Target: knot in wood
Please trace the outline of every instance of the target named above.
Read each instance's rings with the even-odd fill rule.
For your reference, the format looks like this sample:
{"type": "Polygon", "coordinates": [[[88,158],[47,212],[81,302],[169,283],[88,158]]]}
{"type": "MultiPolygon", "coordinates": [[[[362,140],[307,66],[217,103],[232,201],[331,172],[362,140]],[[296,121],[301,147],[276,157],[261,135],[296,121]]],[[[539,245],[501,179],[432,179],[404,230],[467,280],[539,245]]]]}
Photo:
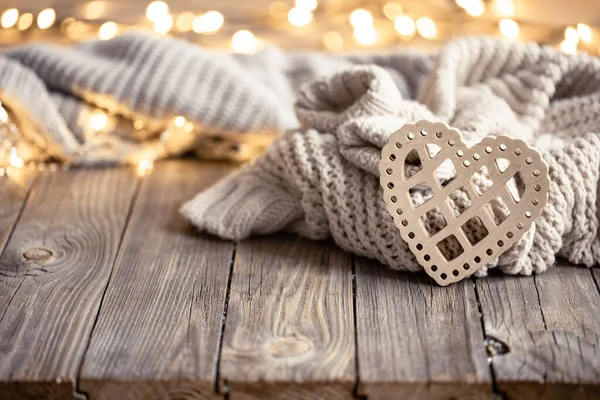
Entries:
{"type": "Polygon", "coordinates": [[[47,261],[52,257],[53,253],[49,250],[42,248],[33,248],[27,250],[23,253],[23,257],[31,261],[35,261],[40,262],[47,261]]]}
{"type": "Polygon", "coordinates": [[[272,357],[278,358],[289,357],[296,357],[309,352],[312,348],[312,344],[304,339],[296,338],[283,338],[271,344],[269,348],[269,351],[272,357]]]}

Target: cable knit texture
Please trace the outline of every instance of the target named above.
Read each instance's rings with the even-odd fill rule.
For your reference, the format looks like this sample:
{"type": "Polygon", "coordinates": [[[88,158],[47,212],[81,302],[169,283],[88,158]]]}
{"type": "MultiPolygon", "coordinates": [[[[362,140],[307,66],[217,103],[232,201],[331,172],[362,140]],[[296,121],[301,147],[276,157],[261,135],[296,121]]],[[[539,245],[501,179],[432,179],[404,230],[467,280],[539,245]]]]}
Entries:
{"type": "MultiPolygon", "coordinates": [[[[494,261],[477,272],[484,276],[494,266],[509,274],[529,274],[546,270],[559,255],[576,264],[593,265],[600,259],[598,232],[597,193],[600,168],[600,61],[585,55],[565,55],[553,49],[530,44],[511,43],[484,38],[470,38],[453,41],[442,50],[415,99],[399,90],[388,73],[377,66],[357,66],[311,82],[301,89],[295,108],[302,129],[290,131],[277,141],[253,164],[197,196],[182,208],[182,212],[199,228],[226,238],[241,239],[253,234],[265,234],[285,229],[313,239],[332,237],[344,250],[379,260],[393,268],[415,271],[421,269],[401,237],[383,201],[377,169],[381,149],[393,132],[406,123],[425,119],[445,121],[462,130],[465,142],[472,145],[487,135],[507,135],[522,139],[539,148],[549,166],[551,183],[548,202],[541,215],[520,241],[494,261]]],[[[412,196],[417,203],[430,194],[423,188],[412,196]]],[[[474,223],[469,234],[481,235],[481,227],[474,223]]],[[[455,201],[458,208],[465,205],[459,194],[455,201]]],[[[475,184],[488,185],[484,175],[475,184]]],[[[416,166],[409,163],[406,167],[409,175],[416,166]]],[[[434,226],[435,214],[425,225],[434,226]]],[[[503,211],[496,205],[495,212],[503,211]]]]}

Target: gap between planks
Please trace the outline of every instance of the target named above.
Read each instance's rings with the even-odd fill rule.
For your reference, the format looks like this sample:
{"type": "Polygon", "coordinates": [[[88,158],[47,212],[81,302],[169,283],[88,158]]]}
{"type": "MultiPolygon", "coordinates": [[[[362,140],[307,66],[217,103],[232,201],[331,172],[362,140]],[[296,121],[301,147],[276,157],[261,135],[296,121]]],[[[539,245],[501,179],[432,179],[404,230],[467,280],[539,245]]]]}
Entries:
{"type": "Polygon", "coordinates": [[[18,181],[14,181],[8,176],[0,178],[2,186],[0,189],[0,196],[4,199],[0,208],[0,257],[4,252],[6,247],[18,223],[27,202],[32,189],[35,185],[38,175],[37,171],[24,170],[18,172],[18,181]],[[17,197],[16,202],[13,202],[15,196],[17,197]],[[8,197],[8,207],[6,200],[8,197]]]}
{"type": "Polygon", "coordinates": [[[216,370],[214,382],[214,389],[216,394],[223,394],[225,400],[229,400],[229,396],[227,388],[222,388],[220,382],[220,373],[221,353],[223,345],[223,339],[227,318],[227,314],[230,296],[232,278],[234,269],[236,252],[238,243],[236,242],[233,246],[233,250],[230,265],[224,305],[223,312],[221,330],[219,337],[219,340],[217,353],[216,370]]]}
{"type": "Polygon", "coordinates": [[[117,258],[121,250],[124,235],[127,229],[132,212],[139,194],[139,190],[143,181],[143,177],[139,177],[135,182],[135,186],[133,194],[126,217],[115,256],[113,260],[109,276],[102,293],[98,309],[96,313],[92,327],[88,336],[86,339],[86,345],[81,357],[77,371],[78,371],[75,379],[74,392],[74,397],[84,399],[88,399],[87,394],[80,390],[80,384],[79,379],[83,365],[85,355],[89,349],[91,337],[96,327],[105,296],[112,277],[117,258]]]}
{"type": "Polygon", "coordinates": [[[597,285],[598,270],[565,265],[560,261],[544,273],[532,277],[492,276],[477,281],[477,289],[481,302],[488,348],[495,377],[496,390],[504,397],[517,400],[533,398],[556,399],[570,398],[583,399],[600,398],[600,292],[597,285]]]}
{"type": "MultiPolygon", "coordinates": [[[[551,280],[556,278],[548,274],[556,273],[551,269],[545,274],[539,275],[533,278],[505,277],[490,277],[486,279],[479,279],[474,282],[474,290],[477,296],[477,302],[482,311],[480,316],[482,325],[484,338],[489,338],[488,333],[485,328],[487,320],[485,316],[490,316],[490,305],[484,310],[479,297],[483,292],[482,286],[488,285],[488,279],[491,286],[497,286],[506,283],[515,285],[533,281],[536,291],[535,295],[541,316],[544,325],[547,325],[543,314],[540,290],[537,280],[551,280]]],[[[223,318],[221,326],[219,340],[220,342],[216,370],[218,375],[220,370],[219,366],[221,359],[221,350],[224,332],[227,322],[227,310],[231,287],[232,276],[235,266],[235,253],[232,253],[229,269],[228,281],[226,292],[226,300],[223,306],[223,318]]],[[[357,315],[356,296],[357,292],[356,271],[354,257],[352,257],[352,308],[354,324],[355,357],[356,367],[359,363],[358,354],[360,345],[357,330],[357,315]]],[[[18,220],[26,206],[27,199],[34,185],[32,185],[25,196],[14,223],[5,243],[5,245],[9,242],[18,220]]],[[[97,310],[94,325],[94,329],[101,310],[107,288],[112,278],[116,256],[113,260],[112,267],[109,278],[102,295],[100,305],[97,310]]],[[[591,269],[581,274],[585,276],[589,272],[593,281],[594,292],[600,296],[600,291],[598,287],[598,269],[591,269]]],[[[129,220],[133,207],[137,195],[132,198],[123,230],[124,233],[129,224],[129,220]]],[[[358,368],[356,370],[356,386],[360,383],[359,370],[358,368]]],[[[493,375],[494,367],[499,358],[495,358],[490,367],[493,375]]],[[[123,234],[121,234],[118,250],[120,254],[123,234]]],[[[216,392],[218,377],[215,374],[214,388],[216,392]]],[[[373,265],[372,268],[387,268],[380,265],[373,265]]],[[[92,329],[87,338],[89,348],[89,341],[93,331],[92,329]]],[[[576,267],[567,267],[567,273],[571,273],[570,269],[576,267]]],[[[493,379],[493,383],[497,385],[500,383],[493,379]]],[[[534,388],[525,388],[529,390],[537,390],[534,388]]],[[[81,359],[81,365],[83,365],[83,356],[81,359]]],[[[79,385],[78,378],[78,374],[76,383],[79,385]]],[[[574,282],[575,285],[579,283],[574,282]]]]}
{"type": "Polygon", "coordinates": [[[352,302],[352,280],[350,256],[328,242],[312,242],[292,234],[249,239],[239,243],[237,249],[220,360],[220,385],[232,399],[352,399],[356,380],[355,367],[355,341],[352,302]]]}
{"type": "Polygon", "coordinates": [[[403,398],[418,399],[479,399],[492,397],[492,382],[483,343],[483,333],[472,281],[467,280],[445,287],[440,287],[424,274],[413,274],[392,270],[374,261],[356,257],[356,287],[357,330],[359,376],[358,393],[372,400],[383,400],[403,398]]]}
{"type": "Polygon", "coordinates": [[[124,222],[123,208],[130,204],[131,196],[126,184],[130,179],[122,169],[109,173],[91,170],[40,174],[30,189],[12,233],[2,253],[1,264],[6,273],[4,285],[10,286],[10,281],[22,281],[12,293],[19,305],[7,304],[0,328],[8,333],[1,338],[5,347],[3,364],[0,368],[2,379],[0,386],[1,397],[18,398],[43,395],[47,398],[64,398],[73,396],[78,363],[98,305],[94,295],[100,291],[89,284],[96,278],[103,280],[112,253],[116,253],[115,239],[121,238],[115,232],[124,222]],[[116,192],[104,203],[98,199],[106,194],[107,180],[114,179],[111,183],[116,192]],[[82,247],[91,246],[92,253],[98,253],[97,257],[87,258],[85,251],[77,252],[82,247]],[[86,287],[90,290],[87,302],[78,301],[86,287]],[[76,268],[83,265],[91,268],[76,268]]]}
{"type": "MultiPolygon", "coordinates": [[[[8,202],[3,201],[0,207],[0,259],[4,254],[5,250],[10,240],[19,221],[37,177],[38,172],[20,171],[25,173],[18,182],[13,181],[8,176],[1,178],[4,182],[2,187],[0,187],[2,198],[8,198],[8,202]]],[[[7,308],[0,318],[0,323],[8,310],[8,304],[13,301],[14,293],[7,304],[7,308]]]]}
{"type": "Polygon", "coordinates": [[[79,374],[79,388],[93,399],[111,399],[115,396],[194,398],[210,399],[217,398],[215,387],[218,341],[222,333],[224,302],[233,256],[233,243],[202,235],[176,211],[181,204],[234,169],[225,164],[182,161],[158,163],[152,174],[143,179],[137,201],[130,217],[115,264],[79,374]]]}

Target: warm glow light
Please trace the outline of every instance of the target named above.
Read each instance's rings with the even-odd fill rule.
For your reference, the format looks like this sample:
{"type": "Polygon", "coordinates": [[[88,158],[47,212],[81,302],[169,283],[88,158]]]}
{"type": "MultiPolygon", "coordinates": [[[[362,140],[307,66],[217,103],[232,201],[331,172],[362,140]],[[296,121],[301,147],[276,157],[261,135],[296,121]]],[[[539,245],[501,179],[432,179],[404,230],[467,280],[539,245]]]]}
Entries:
{"type": "Polygon", "coordinates": [[[12,8],[3,12],[0,18],[0,26],[3,28],[9,28],[13,27],[17,23],[19,16],[19,12],[16,8],[12,8]]]}
{"type": "Polygon", "coordinates": [[[191,12],[184,12],[178,16],[176,20],[176,27],[178,31],[183,32],[188,32],[193,29],[193,24],[195,19],[195,15],[191,12]]]}
{"type": "Polygon", "coordinates": [[[110,21],[102,24],[99,29],[98,35],[100,40],[107,40],[111,39],[116,36],[118,28],[116,23],[110,21]]]}
{"type": "Polygon", "coordinates": [[[501,17],[512,17],[515,13],[515,3],[511,0],[495,0],[492,6],[495,14],[501,17]]]}
{"type": "Polygon", "coordinates": [[[9,160],[9,164],[13,167],[18,168],[22,168],[25,164],[23,159],[18,156],[16,148],[12,148],[10,152],[9,160]]]}
{"type": "Polygon", "coordinates": [[[368,26],[373,26],[373,18],[370,12],[364,9],[355,9],[350,15],[350,25],[354,28],[358,28],[368,26]]]}
{"type": "Polygon", "coordinates": [[[592,41],[592,33],[591,28],[587,25],[583,23],[579,23],[577,26],[577,30],[578,34],[582,41],[589,43],[592,41]]]}
{"type": "Polygon", "coordinates": [[[364,46],[370,46],[375,44],[377,38],[377,34],[375,30],[372,26],[369,25],[361,27],[354,28],[354,36],[357,43],[364,46]]]}
{"type": "Polygon", "coordinates": [[[564,35],[565,41],[570,42],[576,44],[579,42],[579,35],[577,30],[573,27],[570,26],[565,29],[564,35]]]}
{"type": "Polygon", "coordinates": [[[137,167],[137,175],[141,177],[145,176],[151,173],[153,169],[154,165],[153,161],[149,159],[143,159],[138,162],[137,167]]]}
{"type": "Polygon", "coordinates": [[[296,8],[297,8],[308,11],[314,11],[317,7],[318,5],[317,0],[296,0],[295,3],[296,8]]]}
{"type": "Polygon", "coordinates": [[[141,130],[144,126],[144,124],[142,120],[135,120],[133,124],[135,130],[141,130]]]}
{"type": "Polygon", "coordinates": [[[186,122],[186,120],[185,118],[181,116],[177,116],[174,120],[174,125],[178,128],[183,128],[186,122]]]}
{"type": "Polygon", "coordinates": [[[279,19],[283,19],[287,17],[288,12],[290,8],[288,4],[285,1],[279,0],[270,4],[268,10],[269,14],[272,18],[279,19]]]}
{"type": "Polygon", "coordinates": [[[391,20],[395,20],[396,18],[397,17],[403,13],[403,9],[401,5],[395,2],[387,2],[383,7],[383,12],[386,18],[390,19],[391,20]]]}
{"type": "Polygon", "coordinates": [[[339,32],[333,31],[328,31],[323,37],[323,42],[325,46],[326,47],[331,50],[340,50],[342,49],[344,45],[344,41],[343,37],[339,32]]]}
{"type": "Polygon", "coordinates": [[[224,22],[224,18],[222,14],[216,11],[210,11],[205,14],[197,16],[193,22],[192,29],[197,33],[207,33],[209,34],[214,33],[222,27],[224,22]]]}
{"type": "Polygon", "coordinates": [[[199,15],[198,17],[197,15],[193,21],[192,28],[195,33],[203,33],[205,32],[204,28],[204,24],[203,19],[204,15],[199,15]]]}
{"type": "Polygon", "coordinates": [[[4,107],[0,106],[0,122],[5,123],[9,122],[8,121],[8,115],[4,107]]]}
{"type": "Polygon", "coordinates": [[[60,29],[63,30],[67,30],[70,25],[76,22],[76,20],[75,19],[70,17],[63,20],[60,24],[60,29]]]}
{"type": "Polygon", "coordinates": [[[480,0],[474,2],[466,8],[465,9],[465,10],[468,14],[472,16],[477,17],[482,16],[485,11],[485,4],[480,0]]]}
{"type": "Polygon", "coordinates": [[[292,25],[301,27],[308,25],[312,21],[313,17],[312,12],[307,10],[295,7],[289,11],[288,16],[288,20],[292,25]]]}
{"type": "Polygon", "coordinates": [[[480,16],[484,13],[485,9],[485,5],[482,0],[456,0],[457,5],[462,8],[470,15],[476,17],[480,16]]]}
{"type": "Polygon", "coordinates": [[[164,14],[154,20],[153,25],[154,30],[159,34],[165,35],[169,32],[172,27],[173,23],[173,19],[171,15],[169,14],[164,14]]]}
{"type": "Polygon", "coordinates": [[[256,51],[257,47],[257,40],[254,34],[247,30],[240,30],[235,33],[232,37],[231,41],[231,45],[234,51],[241,53],[252,53],[256,51]]]}
{"type": "Polygon", "coordinates": [[[106,125],[107,121],[107,116],[103,111],[99,110],[95,110],[92,114],[89,120],[89,124],[92,130],[93,130],[97,132],[102,131],[106,125]]]}
{"type": "Polygon", "coordinates": [[[566,39],[561,42],[560,46],[561,50],[562,51],[567,54],[576,54],[577,52],[577,42],[571,42],[566,39]]]}
{"type": "Polygon", "coordinates": [[[56,18],[56,14],[53,8],[48,8],[43,10],[38,14],[37,20],[37,24],[40,29],[47,29],[51,27],[54,23],[56,18]]]}
{"type": "Polygon", "coordinates": [[[224,17],[220,12],[216,11],[209,11],[204,15],[203,20],[204,25],[206,33],[212,33],[217,31],[223,26],[224,22],[224,17]]]}
{"type": "Polygon", "coordinates": [[[96,0],[88,3],[85,7],[83,11],[83,16],[85,19],[92,20],[100,19],[102,17],[106,14],[106,2],[101,0],[96,0]]]}
{"type": "Polygon", "coordinates": [[[410,16],[406,15],[399,15],[395,20],[394,25],[396,30],[400,35],[405,36],[413,36],[416,30],[416,26],[414,20],[410,16]]]}
{"type": "Polygon", "coordinates": [[[437,35],[437,27],[435,23],[431,18],[427,17],[421,17],[416,21],[416,25],[417,31],[421,36],[427,39],[434,39],[437,35]]]}
{"type": "Polygon", "coordinates": [[[78,40],[84,35],[85,31],[85,27],[83,23],[79,21],[75,21],[74,19],[67,19],[61,23],[61,29],[65,23],[65,30],[66,36],[72,40],[78,40]],[[70,21],[70,23],[66,24],[67,21],[70,21]]]}
{"type": "Polygon", "coordinates": [[[17,28],[20,30],[25,30],[31,27],[31,26],[33,22],[33,15],[30,13],[25,13],[20,16],[17,24],[17,28]]]}
{"type": "Polygon", "coordinates": [[[155,22],[163,16],[169,14],[169,7],[165,2],[161,1],[154,1],[147,6],[146,12],[146,16],[149,21],[155,22]]]}
{"type": "Polygon", "coordinates": [[[499,29],[502,35],[510,39],[517,39],[519,35],[519,25],[514,20],[508,19],[502,19],[499,23],[499,29]]]}

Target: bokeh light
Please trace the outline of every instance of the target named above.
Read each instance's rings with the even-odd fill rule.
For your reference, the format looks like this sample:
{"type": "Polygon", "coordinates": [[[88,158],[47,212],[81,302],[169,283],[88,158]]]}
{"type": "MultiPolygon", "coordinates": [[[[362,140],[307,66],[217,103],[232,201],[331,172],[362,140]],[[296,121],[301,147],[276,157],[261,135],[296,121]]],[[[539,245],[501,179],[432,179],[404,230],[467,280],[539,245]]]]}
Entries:
{"type": "Polygon", "coordinates": [[[50,28],[54,23],[56,19],[56,14],[53,8],[49,8],[42,10],[38,15],[37,20],[37,24],[39,28],[43,30],[46,29],[50,28]]]}

